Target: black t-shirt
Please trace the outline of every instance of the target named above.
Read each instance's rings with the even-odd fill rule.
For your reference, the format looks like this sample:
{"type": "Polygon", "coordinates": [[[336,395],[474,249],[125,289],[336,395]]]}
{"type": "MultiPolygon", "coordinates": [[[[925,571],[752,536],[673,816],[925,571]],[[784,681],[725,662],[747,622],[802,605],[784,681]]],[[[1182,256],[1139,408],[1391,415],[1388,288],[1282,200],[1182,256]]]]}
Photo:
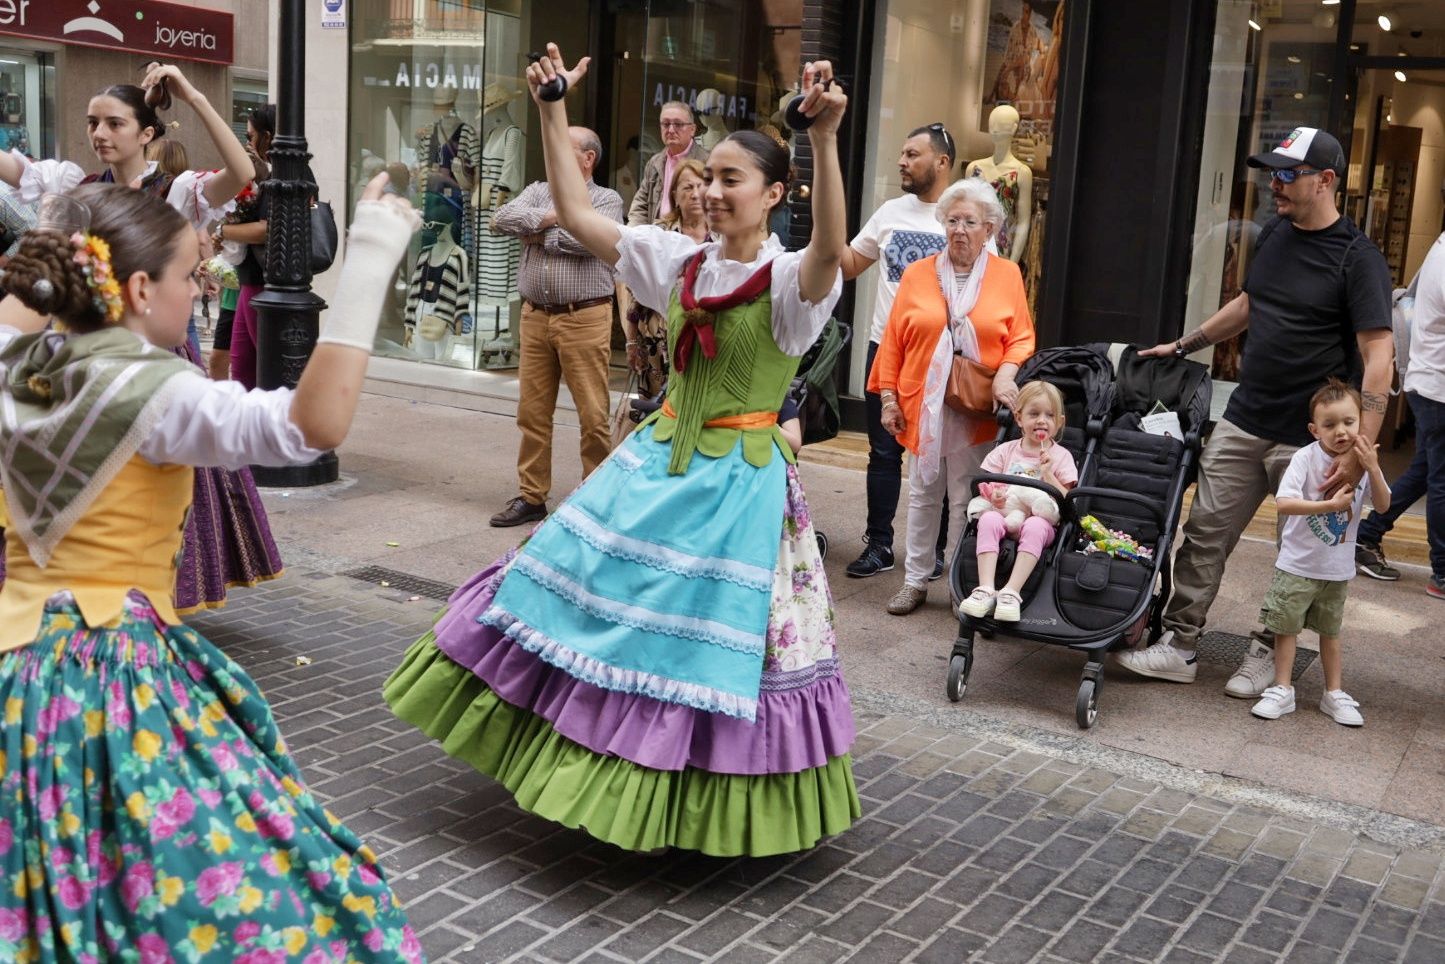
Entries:
{"type": "Polygon", "coordinates": [[[1278,216],[1263,230],[1243,288],[1249,299],[1249,321],[1237,385],[1223,417],[1250,434],[1284,444],[1303,445],[1310,443],[1308,399],[1332,374],[1358,387],[1362,372],[1356,332],[1391,328],[1392,277],[1382,253],[1349,219],[1342,217],[1325,229],[1310,231],[1297,228],[1278,216]]]}

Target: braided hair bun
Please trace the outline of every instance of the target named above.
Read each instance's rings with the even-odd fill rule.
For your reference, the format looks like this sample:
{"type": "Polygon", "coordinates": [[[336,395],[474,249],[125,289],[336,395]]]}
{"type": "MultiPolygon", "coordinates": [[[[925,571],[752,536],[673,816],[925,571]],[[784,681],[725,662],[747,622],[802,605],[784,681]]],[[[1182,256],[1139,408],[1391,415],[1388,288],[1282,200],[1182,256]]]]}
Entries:
{"type": "MultiPolygon", "coordinates": [[[[75,188],[67,196],[90,210],[90,234],[105,241],[111,249],[111,274],[123,288],[133,273],[144,272],[153,279],[160,278],[175,255],[180,238],[192,229],[184,217],[162,200],[146,192],[119,185],[94,183],[75,188]]],[[[97,301],[83,268],[75,262],[76,249],[67,234],[51,229],[31,229],[22,236],[19,247],[6,266],[1,286],[33,311],[56,317],[76,333],[95,331],[106,325],[105,307],[97,301]]]]}
{"type": "Polygon", "coordinates": [[[77,331],[100,329],[105,320],[102,312],[95,304],[85,275],[74,259],[76,249],[67,236],[56,230],[36,229],[23,234],[18,250],[6,265],[3,284],[5,290],[37,313],[55,316],[77,331]]]}

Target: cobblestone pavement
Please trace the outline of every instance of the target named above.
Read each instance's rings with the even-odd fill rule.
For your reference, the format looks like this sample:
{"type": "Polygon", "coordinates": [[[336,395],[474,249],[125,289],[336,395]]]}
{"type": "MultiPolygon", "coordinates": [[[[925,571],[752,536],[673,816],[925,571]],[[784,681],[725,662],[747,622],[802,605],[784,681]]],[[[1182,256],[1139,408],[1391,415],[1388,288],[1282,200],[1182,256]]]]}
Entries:
{"type": "Polygon", "coordinates": [[[884,695],[856,693],[861,735],[854,758],[865,814],[855,828],[803,855],[732,861],[677,852],[649,857],[624,852],[520,811],[498,785],[458,763],[388,712],[378,690],[406,646],[426,629],[437,603],[338,575],[293,569],[280,581],[235,594],[229,608],[193,618],[194,625],[251,671],[269,697],[291,746],[318,797],[377,849],[431,958],[437,961],[949,961],[1102,960],[1233,961],[1445,961],[1445,893],[1436,828],[1390,822],[1373,838],[1351,830],[1351,811],[1331,822],[1308,821],[1241,802],[1240,795],[1198,793],[1072,761],[1039,743],[974,725],[967,711],[930,717],[946,726],[887,711],[884,695]]]}

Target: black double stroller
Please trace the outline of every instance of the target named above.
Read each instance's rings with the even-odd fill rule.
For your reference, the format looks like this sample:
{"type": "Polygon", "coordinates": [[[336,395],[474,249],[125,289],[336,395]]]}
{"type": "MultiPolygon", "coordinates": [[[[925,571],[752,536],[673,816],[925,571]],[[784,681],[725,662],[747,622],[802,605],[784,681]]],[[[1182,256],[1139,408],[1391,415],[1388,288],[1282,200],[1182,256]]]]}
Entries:
{"type": "MultiPolygon", "coordinates": [[[[1079,485],[1059,499],[1060,519],[1057,537],[1024,585],[1021,618],[1016,624],[959,614],[959,631],[950,653],[946,693],[955,703],[965,696],[974,659],[975,635],[991,638],[996,630],[1021,639],[1064,646],[1087,655],[1076,701],[1076,719],[1080,728],[1091,728],[1097,719],[1104,660],[1109,652],[1137,644],[1147,631],[1152,641],[1160,637],[1162,613],[1171,591],[1171,547],[1186,487],[1193,481],[1210,411],[1211,384],[1206,367],[1185,359],[1140,357],[1135,346],[1092,345],[1041,350],[1020,368],[1017,383],[1040,379],[1058,386],[1065,399],[1066,425],[1059,442],[1072,454],[1078,469],[1079,485]],[[1151,558],[1135,560],[1083,549],[1091,541],[1079,525],[1089,515],[1109,529],[1125,533],[1152,550],[1151,558]],[[1159,407],[1177,413],[1183,438],[1143,432],[1140,419],[1159,407]]],[[[953,558],[948,577],[955,606],[977,586],[976,522],[969,522],[953,558]]],[[[971,482],[974,496],[983,482],[1004,482],[1041,488],[1058,497],[1058,493],[1043,482],[984,473],[971,482]]],[[[1007,538],[1000,547],[997,572],[999,584],[1008,578],[1018,546],[1007,538]]],[[[1000,412],[1000,442],[1020,435],[1010,412],[1000,412]]]]}

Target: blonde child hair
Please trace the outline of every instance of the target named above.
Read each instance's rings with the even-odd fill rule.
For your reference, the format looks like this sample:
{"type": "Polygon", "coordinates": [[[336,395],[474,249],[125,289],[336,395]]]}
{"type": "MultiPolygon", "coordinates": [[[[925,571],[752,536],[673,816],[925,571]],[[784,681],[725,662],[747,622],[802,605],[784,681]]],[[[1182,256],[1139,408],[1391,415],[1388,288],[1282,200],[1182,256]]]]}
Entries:
{"type": "Polygon", "coordinates": [[[1046,399],[1052,407],[1057,420],[1057,425],[1054,435],[1055,439],[1062,431],[1066,422],[1065,404],[1062,394],[1056,386],[1040,380],[1033,380],[1022,386],[1019,390],[1014,409],[1015,415],[1023,411],[1029,403],[1037,400],[1041,397],[1046,399]]]}

